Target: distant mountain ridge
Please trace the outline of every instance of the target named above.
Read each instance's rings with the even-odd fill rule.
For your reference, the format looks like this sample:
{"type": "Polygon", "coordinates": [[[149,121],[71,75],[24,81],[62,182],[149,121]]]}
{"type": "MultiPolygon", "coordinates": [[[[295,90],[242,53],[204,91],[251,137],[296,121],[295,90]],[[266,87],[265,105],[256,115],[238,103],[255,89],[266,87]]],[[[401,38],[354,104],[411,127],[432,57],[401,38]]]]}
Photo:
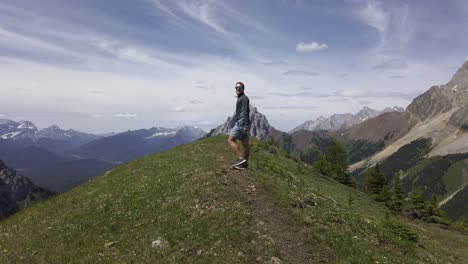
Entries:
{"type": "Polygon", "coordinates": [[[97,159],[115,163],[122,163],[149,154],[167,150],[178,145],[189,143],[202,137],[207,133],[200,128],[187,126],[183,126],[176,128],[153,127],[149,129],[142,129],[124,132],[92,141],[68,152],[66,154],[82,159],[97,159]]]}
{"type": "Polygon", "coordinates": [[[344,130],[354,125],[364,122],[370,118],[375,117],[383,113],[390,112],[403,112],[404,108],[396,106],[392,108],[388,107],[380,111],[372,109],[366,106],[364,106],[360,111],[353,115],[349,113],[341,114],[334,114],[328,118],[321,116],[314,120],[309,120],[287,133],[291,134],[297,131],[302,130],[307,130],[311,131],[320,130],[329,130],[331,131],[344,130]]]}
{"type": "Polygon", "coordinates": [[[96,139],[100,137],[100,136],[95,135],[78,131],[72,129],[64,130],[55,125],[39,130],[32,122],[23,120],[18,122],[7,119],[0,119],[0,147],[3,141],[8,141],[12,144],[22,147],[27,146],[31,146],[42,147],[53,152],[58,153],[72,149],[96,139]]]}

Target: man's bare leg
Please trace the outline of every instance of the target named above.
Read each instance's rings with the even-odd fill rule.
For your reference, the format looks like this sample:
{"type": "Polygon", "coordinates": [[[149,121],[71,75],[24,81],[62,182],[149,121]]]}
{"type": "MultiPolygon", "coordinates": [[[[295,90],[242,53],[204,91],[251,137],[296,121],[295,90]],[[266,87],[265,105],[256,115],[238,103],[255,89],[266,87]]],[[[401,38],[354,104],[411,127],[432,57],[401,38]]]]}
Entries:
{"type": "Polygon", "coordinates": [[[239,148],[236,141],[237,139],[232,136],[230,136],[229,135],[228,142],[238,158],[243,158],[242,156],[239,148]]]}
{"type": "Polygon", "coordinates": [[[249,139],[244,139],[243,141],[242,139],[242,143],[244,148],[244,157],[248,162],[250,152],[250,148],[249,139]]]}

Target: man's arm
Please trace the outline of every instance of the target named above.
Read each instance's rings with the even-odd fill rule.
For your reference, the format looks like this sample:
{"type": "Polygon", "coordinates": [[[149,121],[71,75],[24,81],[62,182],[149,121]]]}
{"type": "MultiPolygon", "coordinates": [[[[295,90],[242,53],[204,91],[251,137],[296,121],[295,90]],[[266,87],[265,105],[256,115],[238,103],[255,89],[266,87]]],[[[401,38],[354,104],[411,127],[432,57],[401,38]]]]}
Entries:
{"type": "Polygon", "coordinates": [[[249,131],[250,129],[250,106],[249,99],[246,98],[242,103],[242,109],[240,119],[242,119],[242,126],[243,126],[245,131],[249,131]]]}

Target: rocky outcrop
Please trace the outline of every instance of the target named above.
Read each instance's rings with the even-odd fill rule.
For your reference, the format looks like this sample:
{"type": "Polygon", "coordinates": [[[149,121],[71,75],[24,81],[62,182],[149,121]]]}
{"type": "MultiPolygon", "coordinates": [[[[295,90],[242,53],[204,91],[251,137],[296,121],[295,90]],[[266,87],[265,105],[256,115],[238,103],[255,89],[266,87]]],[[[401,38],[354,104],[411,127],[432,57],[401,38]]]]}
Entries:
{"type": "Polygon", "coordinates": [[[52,195],[53,193],[36,186],[32,181],[25,177],[16,174],[16,171],[8,167],[0,159],[0,219],[7,217],[15,213],[22,208],[37,200],[44,199],[52,195]]]}
{"type": "MultiPolygon", "coordinates": [[[[250,115],[251,127],[250,134],[255,137],[261,140],[266,140],[268,136],[271,127],[267,120],[266,116],[259,112],[256,107],[250,106],[250,115]]],[[[235,120],[233,119],[234,115],[229,117],[228,117],[225,123],[211,130],[205,137],[208,137],[221,134],[225,134],[225,135],[229,134],[231,130],[235,124],[235,120]]]]}
{"type": "Polygon", "coordinates": [[[450,81],[446,85],[433,86],[427,91],[414,99],[410,105],[405,109],[415,117],[422,121],[429,119],[438,115],[444,113],[454,110],[453,117],[450,122],[456,126],[464,123],[459,119],[464,115],[468,114],[466,106],[468,103],[468,62],[465,62],[459,70],[454,75],[450,81]]]}
{"type": "Polygon", "coordinates": [[[449,120],[449,124],[453,125],[453,126],[462,128],[463,130],[467,130],[468,128],[468,104],[460,108],[451,115],[449,120]]]}

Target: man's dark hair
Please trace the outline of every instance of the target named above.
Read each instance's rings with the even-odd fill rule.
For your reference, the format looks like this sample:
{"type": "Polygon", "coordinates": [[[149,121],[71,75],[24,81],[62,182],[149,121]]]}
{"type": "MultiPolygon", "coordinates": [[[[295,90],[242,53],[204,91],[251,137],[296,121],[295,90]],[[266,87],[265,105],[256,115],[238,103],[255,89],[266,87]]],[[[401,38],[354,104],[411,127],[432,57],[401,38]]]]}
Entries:
{"type": "Polygon", "coordinates": [[[244,88],[244,83],[242,82],[237,82],[236,85],[236,87],[239,87],[240,86],[243,91],[245,87],[244,88]]]}

